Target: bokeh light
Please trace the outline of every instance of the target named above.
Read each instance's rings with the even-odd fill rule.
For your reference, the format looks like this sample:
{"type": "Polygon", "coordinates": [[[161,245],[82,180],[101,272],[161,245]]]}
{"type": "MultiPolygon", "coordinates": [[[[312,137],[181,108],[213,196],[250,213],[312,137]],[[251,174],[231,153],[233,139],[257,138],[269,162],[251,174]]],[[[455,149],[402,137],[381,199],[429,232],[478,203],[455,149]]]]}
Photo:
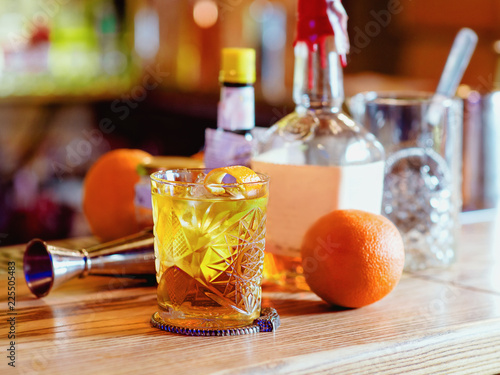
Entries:
{"type": "Polygon", "coordinates": [[[218,16],[218,10],[216,2],[212,0],[200,0],[195,3],[193,10],[193,17],[195,22],[199,27],[204,28],[209,28],[213,26],[217,22],[218,16]]]}

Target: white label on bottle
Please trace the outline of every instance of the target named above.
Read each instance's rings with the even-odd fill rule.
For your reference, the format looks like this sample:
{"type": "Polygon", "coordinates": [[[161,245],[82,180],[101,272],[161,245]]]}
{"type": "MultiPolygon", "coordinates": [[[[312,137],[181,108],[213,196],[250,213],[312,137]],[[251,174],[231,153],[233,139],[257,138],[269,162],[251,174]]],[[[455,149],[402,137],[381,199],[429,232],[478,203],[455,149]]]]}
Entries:
{"type": "Polygon", "coordinates": [[[253,86],[247,86],[243,87],[221,87],[221,97],[218,106],[218,110],[217,127],[228,130],[243,130],[252,129],[255,125],[255,105],[254,90],[253,86]]]}
{"type": "Polygon", "coordinates": [[[208,168],[217,168],[232,165],[243,165],[248,167],[252,153],[252,143],[245,136],[233,133],[207,128],[205,132],[205,147],[204,156],[205,166],[208,168]]]}
{"type": "Polygon", "coordinates": [[[336,209],[357,209],[380,214],[383,193],[384,165],[383,161],[361,165],[341,166],[285,165],[252,160],[252,168],[256,171],[264,173],[270,176],[270,188],[267,217],[266,232],[266,242],[270,245],[266,250],[276,254],[293,257],[299,257],[302,240],[308,229],[322,216],[336,209]]]}

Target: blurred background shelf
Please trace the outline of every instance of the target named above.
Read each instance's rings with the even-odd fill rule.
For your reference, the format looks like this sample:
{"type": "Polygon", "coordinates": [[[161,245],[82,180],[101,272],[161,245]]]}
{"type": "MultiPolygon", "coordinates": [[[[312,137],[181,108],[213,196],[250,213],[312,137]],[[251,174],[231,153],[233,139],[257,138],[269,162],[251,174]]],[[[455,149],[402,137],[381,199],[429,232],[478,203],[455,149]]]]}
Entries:
{"type": "MultiPolygon", "coordinates": [[[[218,80],[221,47],[251,47],[257,50],[256,125],[267,127],[292,110],[293,48],[296,0],[53,0],[47,1],[21,0],[0,2],[0,241],[2,245],[24,242],[34,237],[49,239],[86,235],[89,231],[81,211],[81,183],[88,168],[103,152],[120,147],[140,148],[156,155],[191,155],[203,149],[205,127],[215,127],[219,89],[218,80]]],[[[500,6],[496,0],[481,0],[477,2],[430,1],[343,0],[349,19],[351,53],[345,79],[346,96],[368,90],[416,89],[434,91],[456,32],[465,25],[474,28],[479,34],[479,45],[464,78],[460,94],[466,101],[497,88],[497,55],[492,45],[500,36],[500,6]]],[[[484,208],[491,204],[483,198],[482,158],[477,156],[465,163],[464,208],[469,209],[484,208]]],[[[466,155],[479,155],[482,145],[483,127],[480,108],[465,117],[466,155]]]]}

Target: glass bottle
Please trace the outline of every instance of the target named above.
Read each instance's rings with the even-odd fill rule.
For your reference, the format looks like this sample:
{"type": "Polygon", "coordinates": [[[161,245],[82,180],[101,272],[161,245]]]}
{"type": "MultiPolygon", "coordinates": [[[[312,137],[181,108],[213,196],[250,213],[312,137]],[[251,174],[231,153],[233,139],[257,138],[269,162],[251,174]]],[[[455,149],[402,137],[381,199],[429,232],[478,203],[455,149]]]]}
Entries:
{"type": "Polygon", "coordinates": [[[206,168],[215,168],[232,165],[240,165],[249,166],[252,153],[253,141],[251,131],[255,126],[255,102],[253,85],[255,81],[255,50],[248,48],[223,48],[222,53],[222,65],[219,78],[221,85],[221,94],[218,108],[217,129],[206,128],[205,139],[205,150],[204,155],[206,168]]]}
{"type": "MultiPolygon", "coordinates": [[[[326,0],[299,0],[298,13],[297,36],[294,49],[295,57],[293,99],[296,105],[295,111],[278,121],[259,142],[257,154],[252,158],[252,169],[270,175],[270,196],[267,219],[265,277],[269,281],[302,289],[307,289],[300,257],[300,248],[303,237],[309,227],[322,216],[335,209],[359,209],[380,214],[383,191],[384,167],[384,149],[374,136],[341,110],[344,99],[343,76],[341,62],[344,49],[342,36],[347,42],[347,35],[334,35],[345,32],[345,13],[339,0],[329,2],[336,7],[328,10],[326,0]],[[338,23],[331,24],[328,16],[338,23]]],[[[318,242],[318,249],[331,245],[318,242]]]]}

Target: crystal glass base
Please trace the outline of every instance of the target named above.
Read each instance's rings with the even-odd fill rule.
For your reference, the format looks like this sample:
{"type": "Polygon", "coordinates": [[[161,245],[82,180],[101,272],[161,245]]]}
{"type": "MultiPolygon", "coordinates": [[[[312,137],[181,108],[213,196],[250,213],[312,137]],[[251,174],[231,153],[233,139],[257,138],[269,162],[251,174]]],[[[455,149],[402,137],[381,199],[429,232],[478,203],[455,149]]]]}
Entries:
{"type": "Polygon", "coordinates": [[[242,326],[219,328],[202,328],[182,327],[174,324],[170,324],[162,319],[159,312],[155,312],[152,316],[150,322],[153,327],[170,332],[175,333],[193,336],[230,336],[262,332],[271,332],[277,330],[280,325],[280,318],[277,312],[274,308],[267,307],[262,309],[260,317],[256,319],[250,324],[242,326]]]}
{"type": "Polygon", "coordinates": [[[256,311],[256,313],[243,318],[242,314],[237,314],[232,316],[217,314],[216,312],[212,314],[210,306],[196,314],[189,314],[167,307],[159,306],[160,309],[157,313],[159,318],[163,323],[193,329],[219,329],[244,327],[252,324],[256,318],[260,316],[260,311],[256,311]]]}

